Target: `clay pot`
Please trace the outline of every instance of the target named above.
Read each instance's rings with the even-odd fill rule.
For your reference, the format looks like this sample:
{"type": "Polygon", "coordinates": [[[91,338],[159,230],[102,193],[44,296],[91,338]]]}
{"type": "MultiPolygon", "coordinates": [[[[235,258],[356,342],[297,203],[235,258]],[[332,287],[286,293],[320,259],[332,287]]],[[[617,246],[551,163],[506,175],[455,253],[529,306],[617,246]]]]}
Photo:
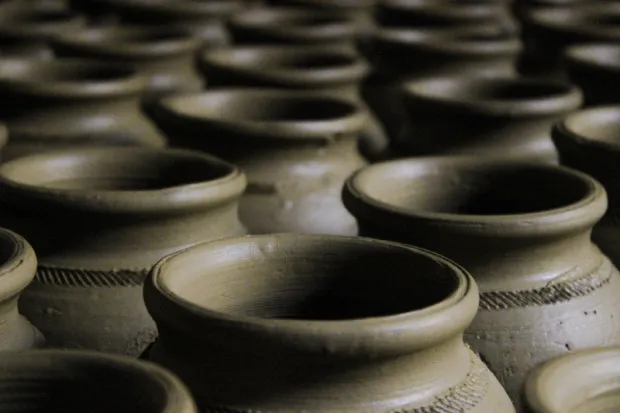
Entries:
{"type": "Polygon", "coordinates": [[[620,191],[617,178],[620,171],[620,142],[618,138],[620,131],[620,107],[612,106],[582,110],[571,115],[553,128],[552,137],[560,155],[560,162],[567,166],[584,172],[594,177],[604,185],[609,198],[609,207],[604,217],[596,226],[593,233],[593,240],[616,265],[620,266],[620,228],[618,227],[620,206],[620,191]]]}
{"type": "Polygon", "coordinates": [[[525,50],[525,59],[521,71],[527,75],[554,78],[562,77],[566,75],[562,59],[563,53],[567,46],[583,43],[618,42],[620,38],[620,4],[599,4],[577,7],[567,7],[545,8],[531,11],[527,16],[524,22],[525,50]]]}
{"type": "Polygon", "coordinates": [[[550,136],[553,124],[581,105],[582,99],[581,92],[574,86],[557,82],[514,78],[467,78],[456,76],[452,77],[424,79],[404,85],[404,105],[408,122],[395,145],[397,154],[403,156],[451,154],[467,154],[486,157],[511,157],[557,163],[557,154],[550,136]]]}
{"type": "Polygon", "coordinates": [[[237,168],[216,158],[187,151],[139,148],[103,149],[63,151],[20,158],[0,166],[0,224],[24,235],[32,244],[39,258],[39,267],[34,281],[22,295],[19,309],[44,333],[50,347],[83,348],[137,355],[156,337],[155,327],[142,303],[142,284],[152,265],[164,256],[199,242],[246,233],[237,218],[237,202],[245,186],[245,177],[237,168]]]}
{"type": "MultiPolygon", "coordinates": [[[[360,85],[369,73],[369,66],[358,54],[347,48],[327,46],[251,46],[230,48],[207,52],[201,55],[199,66],[209,85],[209,90],[225,87],[266,87],[283,89],[306,90],[328,93],[341,97],[345,96],[365,106],[360,94],[360,85]]],[[[379,121],[369,112],[370,121],[360,140],[360,150],[365,157],[373,160],[381,157],[387,146],[387,138],[379,121]]]]}
{"type": "Polygon", "coordinates": [[[4,33],[4,34],[0,32],[0,58],[4,59],[9,58],[52,58],[53,56],[52,50],[43,42],[33,41],[4,33]]]}
{"type": "Polygon", "coordinates": [[[591,44],[589,45],[578,45],[567,48],[565,55],[565,63],[568,74],[572,82],[576,84],[582,89],[584,96],[584,101],[586,106],[594,106],[598,105],[620,103],[620,98],[610,85],[616,83],[620,78],[620,46],[613,44],[591,44]]]}
{"type": "Polygon", "coordinates": [[[254,8],[254,9],[239,13],[232,17],[229,23],[229,27],[233,40],[237,44],[268,44],[323,45],[329,46],[340,45],[354,47],[357,30],[355,22],[344,14],[330,12],[318,10],[302,10],[294,8],[265,8],[254,8]]]}
{"type": "Polygon", "coordinates": [[[603,412],[611,412],[620,410],[619,394],[620,388],[617,378],[620,374],[620,348],[597,349],[579,352],[557,358],[538,367],[529,375],[525,391],[528,405],[528,413],[603,412]]]}
{"type": "Polygon", "coordinates": [[[408,81],[429,76],[450,75],[470,75],[483,76],[514,75],[516,62],[522,46],[518,38],[497,27],[481,27],[417,30],[401,29],[380,29],[370,38],[363,52],[373,65],[374,72],[362,89],[364,99],[382,122],[390,138],[395,140],[401,131],[405,116],[401,101],[402,85],[408,81]]]}
{"type": "Polygon", "coordinates": [[[169,138],[172,146],[188,148],[214,154],[241,167],[248,175],[248,187],[240,203],[240,218],[251,233],[296,232],[311,233],[355,234],[357,230],[354,219],[345,210],[340,199],[341,187],[346,178],[366,163],[357,152],[357,140],[367,121],[366,113],[351,101],[309,92],[251,89],[228,89],[197,94],[166,98],[160,102],[155,114],[159,125],[169,138]]]}
{"type": "Polygon", "coordinates": [[[37,259],[31,246],[23,237],[11,231],[0,228],[0,337],[0,351],[17,351],[40,347],[46,342],[40,332],[24,317],[18,313],[18,300],[21,293],[33,280],[37,265],[37,259]]]}
{"type": "Polygon", "coordinates": [[[8,125],[11,140],[2,156],[7,159],[32,153],[77,146],[165,146],[165,140],[158,130],[140,111],[140,97],[145,85],[145,79],[133,70],[123,66],[71,59],[49,61],[30,59],[0,60],[0,99],[14,104],[0,106],[0,118],[8,125]]]}
{"type": "Polygon", "coordinates": [[[148,85],[143,94],[143,100],[148,103],[170,94],[203,90],[203,82],[195,67],[195,55],[200,42],[182,31],[163,27],[153,28],[122,26],[118,27],[93,28],[72,32],[58,37],[53,43],[54,50],[59,56],[101,59],[109,63],[130,64],[148,79],[148,85]]]}
{"type": "Polygon", "coordinates": [[[473,274],[481,293],[479,312],[466,332],[465,339],[494,372],[520,412],[523,385],[527,372],[540,363],[571,351],[620,344],[620,275],[612,264],[590,240],[591,229],[603,215],[607,205],[605,191],[600,183],[585,174],[553,165],[463,157],[425,157],[372,165],[353,175],[346,184],[343,194],[344,204],[358,220],[360,235],[418,245],[453,259],[473,274]]]}
{"type": "Polygon", "coordinates": [[[471,277],[459,267],[439,256],[424,250],[376,240],[347,237],[290,234],[236,238],[200,245],[163,259],[153,269],[145,286],[144,299],[161,333],[149,354],[150,359],[174,371],[188,384],[202,411],[321,412],[350,411],[368,412],[405,411],[515,412],[506,394],[484,365],[463,343],[462,334],[476,313],[479,293],[471,277]]]}
{"type": "Polygon", "coordinates": [[[21,3],[20,7],[12,8],[10,12],[0,13],[0,35],[7,35],[25,41],[37,42],[44,44],[48,43],[58,34],[69,32],[82,28],[86,25],[86,20],[82,15],[66,10],[50,7],[27,7],[21,3]]]}
{"type": "Polygon", "coordinates": [[[90,26],[101,26],[116,25],[120,23],[120,18],[108,0],[65,0],[71,10],[74,10],[80,13],[86,17],[90,26]]]}
{"type": "Polygon", "coordinates": [[[197,413],[196,407],[189,392],[177,377],[162,368],[150,363],[133,360],[129,358],[84,351],[39,350],[12,354],[0,354],[3,386],[0,390],[0,409],[9,412],[33,412],[37,411],[60,412],[83,412],[100,413],[112,411],[155,413],[197,413]]]}
{"type": "Polygon", "coordinates": [[[234,13],[242,9],[242,3],[238,0],[210,0],[206,1],[184,0],[107,0],[115,11],[119,14],[122,22],[133,24],[160,25],[186,31],[201,40],[204,47],[217,47],[226,45],[230,43],[230,37],[225,26],[226,20],[234,13]]]}

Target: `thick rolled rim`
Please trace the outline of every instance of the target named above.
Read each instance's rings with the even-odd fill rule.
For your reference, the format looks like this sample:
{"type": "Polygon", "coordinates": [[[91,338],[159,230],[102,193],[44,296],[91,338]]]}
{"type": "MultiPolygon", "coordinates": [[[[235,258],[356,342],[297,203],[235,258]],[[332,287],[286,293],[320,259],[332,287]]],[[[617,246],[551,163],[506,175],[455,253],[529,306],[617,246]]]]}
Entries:
{"type": "Polygon", "coordinates": [[[159,0],[155,1],[151,0],[108,0],[108,2],[118,9],[123,10],[129,9],[133,11],[138,11],[162,13],[190,18],[194,18],[198,17],[205,18],[226,16],[240,9],[243,4],[241,1],[233,0],[226,0],[192,1],[167,1],[159,0]]]}
{"type": "Polygon", "coordinates": [[[594,135],[584,132],[584,126],[592,125],[593,128],[606,124],[617,124],[620,131],[620,121],[617,120],[620,115],[620,105],[616,106],[603,106],[586,108],[570,114],[553,126],[552,133],[553,140],[558,143],[571,142],[585,148],[585,147],[600,148],[607,151],[620,152],[620,139],[616,142],[611,140],[603,140],[594,135]]]}
{"type": "Polygon", "coordinates": [[[34,278],[37,265],[37,259],[34,251],[30,244],[20,235],[7,229],[0,228],[0,255],[3,259],[0,262],[0,301],[13,297],[18,293],[26,288],[34,278]]]}
{"type": "Polygon", "coordinates": [[[620,37],[620,27],[616,28],[610,28],[598,23],[601,18],[613,17],[620,18],[620,5],[585,5],[578,7],[573,7],[559,8],[550,6],[532,10],[528,14],[527,20],[529,24],[539,28],[553,31],[559,33],[569,33],[582,35],[595,38],[601,41],[607,40],[612,41],[617,41],[620,37]]]}
{"type": "Polygon", "coordinates": [[[620,72],[620,46],[612,43],[602,44],[595,43],[593,44],[581,44],[568,47],[565,52],[565,58],[568,63],[570,72],[571,67],[586,67],[592,70],[603,70],[616,72],[620,72]]]}

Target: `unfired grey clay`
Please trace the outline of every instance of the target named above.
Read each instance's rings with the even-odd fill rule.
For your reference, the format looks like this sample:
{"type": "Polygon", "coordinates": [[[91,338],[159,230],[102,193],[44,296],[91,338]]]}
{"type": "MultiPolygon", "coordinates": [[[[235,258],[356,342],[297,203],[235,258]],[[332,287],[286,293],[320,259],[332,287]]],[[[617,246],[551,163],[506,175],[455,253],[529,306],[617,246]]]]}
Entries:
{"type": "Polygon", "coordinates": [[[620,46],[612,43],[595,43],[593,44],[577,45],[569,47],[565,50],[564,61],[569,78],[575,84],[579,86],[583,93],[585,106],[595,106],[607,104],[620,104],[620,96],[615,88],[610,86],[620,81],[620,46]]]}

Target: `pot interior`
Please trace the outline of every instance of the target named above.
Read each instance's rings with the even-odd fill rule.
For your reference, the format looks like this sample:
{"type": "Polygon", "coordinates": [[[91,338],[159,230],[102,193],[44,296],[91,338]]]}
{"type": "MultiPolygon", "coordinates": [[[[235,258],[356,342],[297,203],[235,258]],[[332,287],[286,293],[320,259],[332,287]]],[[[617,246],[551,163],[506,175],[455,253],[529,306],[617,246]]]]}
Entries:
{"type": "Polygon", "coordinates": [[[235,171],[233,166],[198,156],[160,151],[125,149],[116,148],[112,150],[100,150],[43,155],[32,157],[26,160],[18,159],[4,165],[1,172],[3,178],[23,185],[66,190],[99,191],[125,191],[158,190],[196,183],[202,183],[227,177],[235,171]]]}
{"type": "Polygon", "coordinates": [[[461,282],[454,269],[428,255],[399,246],[341,237],[309,237],[290,235],[267,236],[235,239],[227,243],[207,244],[169,260],[160,274],[160,281],[164,288],[181,299],[204,309],[232,316],[241,316],[267,319],[340,320],[390,316],[424,309],[443,301],[455,293],[461,282]]]}
{"type": "Polygon", "coordinates": [[[592,189],[586,181],[564,171],[546,167],[510,165],[452,165],[448,164],[426,165],[416,165],[413,161],[410,165],[394,163],[393,165],[378,166],[376,171],[372,172],[372,167],[355,179],[355,185],[361,193],[382,204],[396,207],[415,213],[428,213],[474,215],[510,215],[543,212],[569,206],[582,200],[590,194],[592,189]]]}

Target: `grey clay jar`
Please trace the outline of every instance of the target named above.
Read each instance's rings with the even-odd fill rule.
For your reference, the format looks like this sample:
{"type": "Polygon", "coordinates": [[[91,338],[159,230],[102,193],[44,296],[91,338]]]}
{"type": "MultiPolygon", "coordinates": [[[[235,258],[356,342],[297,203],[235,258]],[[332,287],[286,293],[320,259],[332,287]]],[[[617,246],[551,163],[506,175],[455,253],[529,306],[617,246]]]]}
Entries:
{"type": "Polygon", "coordinates": [[[121,26],[117,27],[88,28],[58,36],[52,44],[56,54],[62,57],[93,58],[115,64],[130,65],[147,78],[148,82],[142,98],[145,102],[150,103],[164,96],[177,93],[199,91],[203,89],[204,84],[195,67],[195,55],[200,45],[199,41],[181,30],[163,27],[152,27],[121,26]]]}
{"type": "Polygon", "coordinates": [[[188,389],[175,375],[151,363],[136,360],[126,357],[83,351],[39,350],[10,354],[0,354],[0,371],[2,371],[2,386],[0,390],[0,410],[4,412],[49,412],[53,413],[72,412],[105,413],[110,411],[152,413],[198,413],[188,389]]]}
{"type": "Polygon", "coordinates": [[[18,302],[20,294],[31,283],[34,278],[37,266],[37,259],[34,251],[29,243],[21,236],[11,231],[0,228],[0,352],[9,351],[20,351],[43,346],[45,341],[41,333],[23,316],[18,313],[18,302]]]}
{"type": "Polygon", "coordinates": [[[87,22],[84,16],[67,10],[52,8],[30,6],[23,2],[18,7],[13,9],[9,12],[0,13],[0,35],[5,35],[25,41],[36,42],[40,44],[47,44],[57,35],[79,29],[85,27],[87,22]]]}
{"type": "Polygon", "coordinates": [[[240,217],[250,233],[294,232],[310,233],[355,234],[357,230],[354,218],[347,213],[340,199],[341,186],[352,172],[365,165],[365,161],[357,151],[358,139],[367,122],[365,110],[348,100],[304,91],[284,91],[272,89],[226,89],[197,94],[171,97],[160,101],[155,112],[157,123],[168,136],[171,146],[187,148],[211,153],[240,166],[248,176],[248,187],[240,203],[240,217]]]}
{"type": "MultiPolygon", "coordinates": [[[[298,45],[270,46],[242,46],[210,51],[200,54],[199,67],[209,85],[209,89],[237,87],[262,87],[297,90],[309,90],[349,98],[361,105],[365,105],[360,94],[361,85],[371,70],[366,61],[354,51],[345,47],[325,45],[321,46],[302,46],[298,45]]],[[[360,151],[368,159],[372,160],[381,158],[387,149],[388,140],[379,121],[369,111],[369,124],[360,139],[360,151]]]]}
{"type": "Polygon", "coordinates": [[[566,49],[564,59],[567,72],[571,81],[580,87],[584,95],[584,106],[594,106],[620,103],[620,97],[612,85],[617,83],[620,79],[620,46],[616,44],[595,44],[589,44],[572,46],[566,49]]]}
{"type": "Polygon", "coordinates": [[[553,124],[581,105],[582,97],[580,90],[572,85],[558,82],[517,78],[467,78],[455,76],[440,78],[429,78],[405,84],[403,88],[404,107],[407,121],[394,146],[394,153],[399,156],[411,156],[453,154],[464,154],[485,157],[504,157],[519,158],[544,162],[557,162],[557,154],[550,135],[553,124]]]}
{"type": "Polygon", "coordinates": [[[560,160],[562,164],[589,174],[603,184],[606,190],[609,201],[609,206],[603,219],[596,224],[593,233],[593,240],[616,265],[620,267],[620,230],[619,224],[620,198],[620,189],[618,185],[618,177],[620,173],[620,141],[618,137],[620,133],[620,106],[604,106],[582,110],[571,115],[555,126],[552,133],[553,139],[560,155],[560,160]]]}
{"type": "Polygon", "coordinates": [[[478,291],[471,277],[458,266],[431,252],[398,244],[354,237],[279,234],[228,239],[199,245],[162,259],[152,270],[144,290],[145,303],[158,326],[160,336],[148,354],[151,360],[172,370],[188,384],[202,411],[310,412],[456,412],[513,413],[514,409],[503,389],[486,367],[463,343],[463,332],[477,311],[478,291]]]}
{"type": "Polygon", "coordinates": [[[526,398],[528,406],[528,413],[611,413],[620,410],[620,386],[617,381],[620,374],[620,348],[614,347],[579,352],[556,358],[538,367],[529,374],[526,389],[526,398]]]}
{"type": "Polygon", "coordinates": [[[375,164],[356,173],[348,180],[343,193],[345,206],[357,218],[361,236],[392,240],[427,248],[454,260],[474,276],[481,293],[478,314],[466,332],[465,339],[487,364],[511,397],[518,411],[522,411],[522,393],[526,374],[541,362],[572,351],[620,344],[620,276],[617,270],[590,239],[592,227],[604,215],[607,204],[603,186],[588,175],[562,167],[544,164],[465,157],[425,157],[375,164]]]}
{"type": "Polygon", "coordinates": [[[0,225],[17,231],[31,242],[39,258],[38,270],[34,281],[21,297],[20,310],[45,334],[49,347],[84,348],[137,356],[156,336],[155,326],[147,313],[142,300],[142,284],[150,268],[161,258],[173,252],[200,242],[246,233],[237,217],[237,204],[245,186],[245,177],[237,168],[216,158],[190,151],[137,148],[106,148],[61,151],[17,159],[0,166],[0,225]]]}
{"type": "Polygon", "coordinates": [[[140,104],[141,94],[145,87],[145,79],[133,70],[122,66],[72,59],[45,60],[37,59],[0,59],[0,100],[14,104],[0,106],[0,119],[9,127],[10,141],[3,154],[5,160],[29,154],[71,147],[102,146],[145,146],[160,147],[166,144],[165,139],[153,124],[141,113],[140,104]]]}

